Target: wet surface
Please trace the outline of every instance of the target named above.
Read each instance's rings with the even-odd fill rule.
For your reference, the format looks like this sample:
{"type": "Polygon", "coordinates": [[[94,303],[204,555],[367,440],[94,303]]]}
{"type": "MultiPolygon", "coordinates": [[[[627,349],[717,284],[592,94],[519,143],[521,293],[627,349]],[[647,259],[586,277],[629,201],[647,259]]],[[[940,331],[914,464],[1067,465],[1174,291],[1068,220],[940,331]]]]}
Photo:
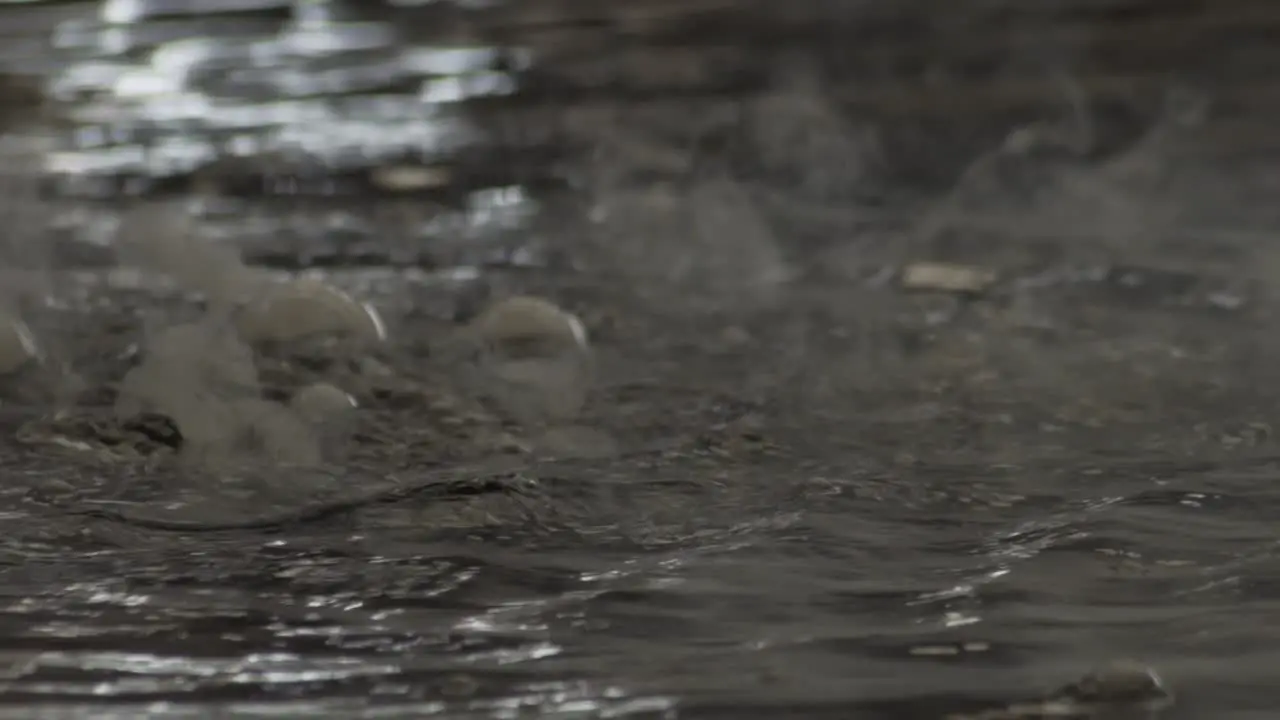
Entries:
{"type": "Polygon", "coordinates": [[[592,717],[981,719],[1270,717],[1275,704],[1277,444],[1276,248],[1273,9],[1261,2],[980,2],[962,13],[921,1],[878,7],[820,2],[331,2],[154,0],[0,5],[6,239],[0,253],[0,717],[592,717]]]}

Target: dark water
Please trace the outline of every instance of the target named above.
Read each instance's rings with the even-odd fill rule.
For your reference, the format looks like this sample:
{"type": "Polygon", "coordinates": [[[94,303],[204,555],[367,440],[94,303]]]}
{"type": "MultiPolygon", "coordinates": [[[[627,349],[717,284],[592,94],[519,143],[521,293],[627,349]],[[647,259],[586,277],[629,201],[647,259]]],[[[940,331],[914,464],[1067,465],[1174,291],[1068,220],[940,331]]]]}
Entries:
{"type": "MultiPolygon", "coordinates": [[[[207,236],[237,246],[247,262],[283,271],[320,267],[379,306],[407,363],[426,336],[484,297],[519,291],[547,294],[592,321],[602,390],[584,422],[638,447],[658,438],[683,448],[529,468],[542,493],[534,502],[374,508],[355,517],[267,532],[174,533],[66,516],[30,492],[44,483],[109,484],[121,470],[6,450],[0,549],[0,717],[943,718],[1041,697],[1107,659],[1134,658],[1155,668],[1178,696],[1169,718],[1273,718],[1280,628],[1275,366],[1274,52],[1266,39],[1280,17],[1264,3],[986,2],[942,10],[927,3],[746,2],[185,2],[57,3],[2,11],[7,68],[42,82],[50,107],[12,114],[7,152],[16,186],[7,263],[63,293],[32,321],[86,374],[118,355],[76,323],[100,298],[122,207],[183,207],[207,236]],[[904,265],[927,260],[990,267],[1000,276],[992,291],[908,293],[900,284],[904,265]]],[[[1010,717],[1148,717],[1138,710],[1113,709],[1010,717]]]]}

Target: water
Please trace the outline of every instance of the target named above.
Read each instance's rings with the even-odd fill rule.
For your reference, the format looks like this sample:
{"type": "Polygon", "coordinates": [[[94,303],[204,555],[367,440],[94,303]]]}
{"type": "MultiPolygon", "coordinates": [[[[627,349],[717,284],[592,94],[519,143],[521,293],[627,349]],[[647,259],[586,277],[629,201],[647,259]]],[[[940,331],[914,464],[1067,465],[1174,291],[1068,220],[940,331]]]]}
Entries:
{"type": "MultiPolygon", "coordinates": [[[[179,235],[174,213],[191,215],[196,234],[276,273],[314,267],[380,309],[392,338],[369,365],[258,358],[267,395],[310,372],[360,397],[360,429],[325,473],[175,469],[6,440],[0,494],[0,717],[948,718],[1152,717],[1130,705],[1060,710],[1037,703],[1102,661],[1131,657],[1154,668],[1177,696],[1167,718],[1260,718],[1273,716],[1278,564],[1275,341],[1270,50],[1258,33],[1278,17],[1262,5],[1226,2],[1212,12],[1131,2],[986,3],[961,13],[924,4],[693,2],[185,2],[154,0],[5,7],[5,66],[41,80],[52,107],[10,114],[5,300],[20,305],[52,356],[50,375],[5,382],[0,421],[8,437],[52,407],[101,412],[152,326],[195,313],[181,298],[211,268],[170,260],[177,282],[143,292],[138,277],[113,268],[118,237],[179,235]],[[595,396],[566,427],[492,421],[432,344],[489,299],[515,292],[543,293],[582,316],[595,344],[595,396]],[[511,488],[437,500],[412,496],[306,522],[219,532],[174,532],[68,511],[67,499],[201,523],[286,511],[353,489],[419,482],[441,467],[487,467],[494,459],[511,488]],[[904,290],[903,266],[926,261],[976,267],[969,289],[904,290]]],[[[4,92],[30,99],[19,79],[4,92]]]]}

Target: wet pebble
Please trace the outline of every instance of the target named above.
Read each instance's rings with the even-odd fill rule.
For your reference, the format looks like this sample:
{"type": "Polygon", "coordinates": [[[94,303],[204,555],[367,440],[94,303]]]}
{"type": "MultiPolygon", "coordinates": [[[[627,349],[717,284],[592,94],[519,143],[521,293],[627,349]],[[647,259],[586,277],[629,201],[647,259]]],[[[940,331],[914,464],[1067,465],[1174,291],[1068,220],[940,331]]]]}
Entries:
{"type": "Polygon", "coordinates": [[[1143,703],[1166,700],[1170,694],[1159,677],[1150,666],[1131,660],[1116,660],[1094,669],[1078,681],[1066,686],[1059,691],[1058,696],[1068,697],[1080,702],[1099,703],[1143,703]]]}
{"type": "Polygon", "coordinates": [[[902,272],[901,283],[904,289],[919,291],[931,291],[957,293],[979,293],[989,288],[997,279],[997,273],[987,268],[932,262],[919,262],[907,266],[902,272]]]}
{"type": "Polygon", "coordinates": [[[375,168],[370,174],[370,183],[375,187],[392,193],[404,193],[434,189],[448,186],[452,179],[448,169],[423,166],[400,165],[375,168]]]}
{"type": "Polygon", "coordinates": [[[969,713],[947,715],[945,720],[1047,720],[1051,718],[1151,718],[1173,703],[1173,697],[1154,670],[1148,666],[1131,660],[1116,660],[1095,668],[1080,679],[1061,688],[1038,701],[1018,702],[969,713]]]}

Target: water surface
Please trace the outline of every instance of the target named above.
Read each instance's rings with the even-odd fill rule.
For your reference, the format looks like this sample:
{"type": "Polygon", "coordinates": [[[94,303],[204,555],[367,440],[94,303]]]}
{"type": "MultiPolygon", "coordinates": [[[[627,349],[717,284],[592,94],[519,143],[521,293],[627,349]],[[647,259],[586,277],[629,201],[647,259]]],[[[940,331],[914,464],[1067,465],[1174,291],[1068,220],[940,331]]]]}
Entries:
{"type": "MultiPolygon", "coordinates": [[[[1168,717],[1270,718],[1278,631],[1274,366],[1269,81],[1270,51],[1256,33],[1280,17],[1258,4],[1226,3],[1212,13],[1125,1],[951,10],[911,2],[894,11],[834,3],[670,2],[185,2],[157,0],[3,8],[24,45],[3,60],[19,78],[37,77],[51,105],[11,119],[11,177],[39,180],[16,205],[6,263],[57,296],[32,321],[82,373],[110,374],[125,350],[83,328],[141,302],[108,276],[115,233],[140,231],[123,207],[181,208],[208,241],[233,244],[248,262],[282,271],[321,267],[386,313],[400,362],[421,365],[432,332],[472,312],[476,299],[519,291],[547,294],[585,316],[597,340],[600,392],[583,422],[611,434],[624,450],[662,439],[678,449],[530,466],[536,499],[389,505],[278,532],[172,533],[62,514],[37,491],[55,482],[105,489],[124,471],[9,447],[0,497],[0,717],[670,717],[940,718],[1045,695],[1106,659],[1132,657],[1155,667],[1179,696],[1168,717]],[[906,292],[898,282],[904,265],[925,260],[992,268],[999,281],[978,293],[906,292]]],[[[395,469],[364,458],[336,482],[355,485],[395,469]]],[[[313,492],[280,476],[274,501],[313,492]]],[[[5,407],[26,418],[54,401],[28,399],[5,407]]]]}

